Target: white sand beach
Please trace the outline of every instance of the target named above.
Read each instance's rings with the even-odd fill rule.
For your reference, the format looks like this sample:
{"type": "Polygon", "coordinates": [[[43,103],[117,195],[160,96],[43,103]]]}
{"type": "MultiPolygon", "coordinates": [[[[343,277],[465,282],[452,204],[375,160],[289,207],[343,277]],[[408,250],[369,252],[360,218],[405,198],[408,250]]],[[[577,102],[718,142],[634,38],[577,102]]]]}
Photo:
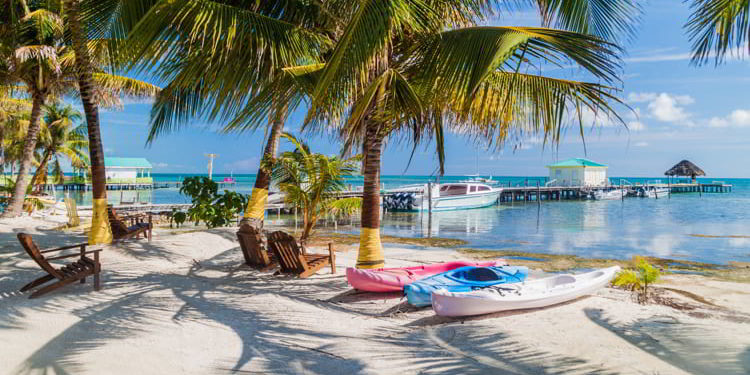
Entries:
{"type": "MultiPolygon", "coordinates": [[[[53,230],[65,216],[43,218],[27,217],[0,222],[0,374],[163,374],[282,373],[303,374],[488,373],[497,374],[570,373],[679,374],[683,373],[750,374],[750,284],[718,281],[699,276],[667,276],[658,287],[684,290],[705,298],[710,305],[662,288],[661,296],[681,308],[660,304],[638,305],[626,291],[607,288],[590,297],[539,310],[511,312],[464,319],[437,318],[430,308],[418,310],[408,306],[400,296],[353,292],[346,283],[344,268],[355,263],[356,251],[338,253],[338,274],[332,275],[327,267],[308,280],[262,273],[245,266],[232,228],[173,234],[166,229],[156,229],[152,243],[140,240],[103,248],[102,291],[94,292],[91,284],[74,284],[33,300],[16,290],[42,273],[17,243],[15,232],[29,232],[42,248],[85,241],[82,234],[53,230]]],[[[456,259],[459,255],[451,250],[418,249],[386,245],[385,254],[389,267],[456,259]]],[[[534,270],[532,278],[543,274],[534,270]]]]}

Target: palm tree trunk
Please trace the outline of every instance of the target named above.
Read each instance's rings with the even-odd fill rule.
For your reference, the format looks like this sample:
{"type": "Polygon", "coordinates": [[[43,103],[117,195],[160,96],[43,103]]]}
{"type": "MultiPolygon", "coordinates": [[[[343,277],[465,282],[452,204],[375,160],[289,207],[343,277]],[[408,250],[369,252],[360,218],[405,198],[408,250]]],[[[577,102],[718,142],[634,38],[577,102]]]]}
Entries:
{"type": "Polygon", "coordinates": [[[92,77],[90,61],[85,36],[81,29],[78,13],[79,0],[65,0],[75,55],[75,60],[78,76],[79,90],[86,118],[88,131],[90,164],[92,173],[92,225],[88,240],[90,245],[112,243],[112,234],[107,213],[106,178],[103,151],[100,132],[100,126],[97,106],[93,99],[92,77]]]}
{"type": "Polygon", "coordinates": [[[380,224],[380,197],[379,193],[380,187],[380,165],[383,137],[378,123],[368,116],[366,120],[366,134],[364,142],[364,179],[361,223],[360,244],[356,266],[358,268],[379,268],[384,267],[384,259],[382,253],[379,230],[380,224]]]}
{"type": "Polygon", "coordinates": [[[32,94],[32,109],[31,116],[25,140],[23,152],[20,163],[19,170],[13,194],[6,209],[0,217],[5,218],[11,218],[19,216],[22,211],[26,190],[30,181],[27,178],[33,157],[34,150],[36,147],[38,137],[40,130],[40,125],[41,109],[45,100],[44,94],[38,93],[32,94]]]}
{"type": "Polygon", "coordinates": [[[262,229],[271,178],[270,173],[263,166],[263,161],[276,157],[279,141],[284,125],[286,119],[287,107],[282,105],[282,108],[275,113],[270,132],[264,151],[259,169],[257,173],[254,187],[242,220],[240,224],[248,224],[258,230],[262,229]]]}
{"type": "MultiPolygon", "coordinates": [[[[44,155],[34,175],[31,180],[32,184],[39,186],[40,185],[46,184],[46,180],[47,172],[46,174],[47,166],[51,153],[48,149],[44,154],[44,155]]],[[[37,189],[38,192],[42,189],[37,189]]]]}

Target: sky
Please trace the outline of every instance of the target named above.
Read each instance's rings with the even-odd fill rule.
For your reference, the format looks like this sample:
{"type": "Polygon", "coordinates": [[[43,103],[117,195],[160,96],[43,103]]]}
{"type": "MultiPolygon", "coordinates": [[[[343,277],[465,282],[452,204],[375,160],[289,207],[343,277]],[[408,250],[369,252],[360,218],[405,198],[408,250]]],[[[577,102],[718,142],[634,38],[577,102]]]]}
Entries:
{"type": "MultiPolygon", "coordinates": [[[[690,43],[683,27],[690,14],[687,3],[671,0],[652,0],[643,5],[643,13],[636,36],[621,46],[625,49],[620,97],[633,109],[619,112],[628,124],[627,128],[591,114],[585,116],[585,149],[577,128],[570,128],[559,146],[554,149],[535,138],[508,145],[502,150],[488,149],[452,133],[446,140],[446,175],[481,174],[499,176],[530,176],[547,175],[546,164],[573,157],[585,157],[608,165],[610,176],[656,177],[684,158],[690,160],[705,170],[708,178],[750,178],[750,168],[747,164],[750,135],[750,61],[744,52],[716,68],[712,62],[700,67],[690,66],[690,43]]],[[[154,165],[154,173],[206,173],[207,160],[203,153],[219,153],[214,165],[214,173],[256,173],[263,144],[263,132],[224,135],[207,128],[199,118],[179,132],[162,136],[149,146],[145,144],[149,123],[150,103],[129,103],[120,111],[101,111],[102,135],[106,156],[145,157],[154,165]]],[[[433,146],[427,145],[418,147],[408,168],[406,163],[412,151],[410,144],[387,144],[382,160],[382,175],[429,175],[436,172],[437,162],[433,146]]],[[[539,26],[536,14],[530,11],[502,15],[490,23],[498,25],[539,26]]],[[[338,153],[339,145],[335,139],[325,136],[305,136],[313,151],[329,154],[338,153]]],[[[580,80],[590,78],[577,69],[563,69],[543,66],[543,74],[580,80]]],[[[304,116],[304,108],[290,115],[285,127],[286,131],[297,132],[304,116]]],[[[291,148],[282,141],[282,150],[291,148]]]]}

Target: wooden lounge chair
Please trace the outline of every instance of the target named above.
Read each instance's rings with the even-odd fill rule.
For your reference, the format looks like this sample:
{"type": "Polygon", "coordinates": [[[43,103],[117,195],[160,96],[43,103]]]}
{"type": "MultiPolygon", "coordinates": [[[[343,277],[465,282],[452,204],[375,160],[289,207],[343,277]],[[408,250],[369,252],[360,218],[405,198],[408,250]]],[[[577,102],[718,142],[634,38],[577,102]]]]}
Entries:
{"type": "Polygon", "coordinates": [[[77,206],[76,202],[73,198],[67,197],[64,199],[68,218],[69,218],[67,226],[70,227],[76,227],[80,225],[80,219],[78,215],[77,206]]]}
{"type": "Polygon", "coordinates": [[[17,237],[22,246],[28,254],[47,274],[23,286],[19,291],[23,292],[41,285],[53,280],[58,280],[54,283],[43,287],[31,294],[29,298],[34,298],[79,280],[84,284],[86,276],[94,276],[94,289],[98,291],[100,288],[100,278],[99,276],[101,268],[99,260],[99,253],[102,249],[86,251],[86,243],[60,247],[52,249],[40,250],[33,241],[30,235],[23,233],[19,233],[17,237]],[[79,259],[60,268],[56,268],[48,262],[72,257],[78,257],[79,259]],[[44,254],[78,248],[80,248],[79,252],[46,258],[44,254]],[[89,254],[93,254],[93,260],[85,255],[89,254]]]}
{"type": "Polygon", "coordinates": [[[329,255],[317,254],[307,254],[305,248],[299,245],[294,237],[282,231],[277,231],[270,234],[268,241],[270,249],[274,252],[280,267],[280,272],[297,274],[301,278],[305,278],[316,273],[320,269],[327,265],[331,265],[331,272],[336,274],[335,261],[335,255],[331,242],[328,247],[329,255]]]}
{"type": "Polygon", "coordinates": [[[140,214],[125,216],[119,216],[116,211],[112,206],[108,206],[107,211],[110,224],[112,231],[114,241],[120,241],[134,237],[136,239],[142,234],[150,243],[152,236],[152,217],[150,213],[146,214],[140,214]]]}
{"type": "Polygon", "coordinates": [[[277,266],[276,258],[273,253],[268,252],[264,241],[261,234],[254,228],[247,224],[243,224],[236,233],[246,264],[253,267],[261,268],[263,271],[277,266]]]}

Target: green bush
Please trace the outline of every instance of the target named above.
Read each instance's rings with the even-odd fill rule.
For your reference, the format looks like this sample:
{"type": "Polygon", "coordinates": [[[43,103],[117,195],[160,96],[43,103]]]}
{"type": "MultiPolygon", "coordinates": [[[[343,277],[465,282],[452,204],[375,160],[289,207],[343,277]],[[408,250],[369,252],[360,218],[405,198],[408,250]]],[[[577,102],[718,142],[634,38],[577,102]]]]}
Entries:
{"type": "Polygon", "coordinates": [[[211,228],[231,225],[238,214],[242,213],[247,203],[248,196],[239,193],[226,190],[222,193],[218,193],[218,184],[207,177],[189,177],[184,180],[180,189],[180,193],[190,197],[192,205],[187,212],[187,217],[198,225],[202,220],[207,227],[211,228]]]}
{"type": "Polygon", "coordinates": [[[648,286],[659,280],[660,274],[659,269],[651,265],[642,257],[636,256],[633,260],[634,265],[633,269],[626,269],[619,272],[611,284],[626,288],[637,294],[638,302],[645,303],[648,298],[648,286]]]}

